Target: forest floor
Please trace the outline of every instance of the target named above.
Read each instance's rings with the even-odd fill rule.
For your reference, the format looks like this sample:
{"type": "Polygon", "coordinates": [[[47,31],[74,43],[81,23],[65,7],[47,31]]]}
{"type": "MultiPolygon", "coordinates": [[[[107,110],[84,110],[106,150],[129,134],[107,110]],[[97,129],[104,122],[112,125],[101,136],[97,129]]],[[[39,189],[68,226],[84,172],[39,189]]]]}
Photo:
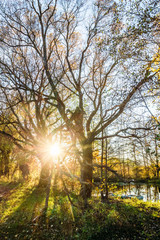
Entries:
{"type": "Polygon", "coordinates": [[[115,240],[135,240],[139,239],[146,240],[160,240],[160,203],[156,203],[140,201],[135,199],[131,200],[129,199],[125,200],[112,198],[108,203],[103,203],[98,199],[90,199],[88,209],[83,209],[79,206],[77,200],[72,196],[72,201],[75,206],[71,205],[66,196],[56,195],[51,192],[48,209],[45,218],[41,218],[45,202],[45,194],[38,191],[34,182],[14,182],[9,183],[0,181],[0,240],[49,240],[108,240],[106,239],[115,240]]]}

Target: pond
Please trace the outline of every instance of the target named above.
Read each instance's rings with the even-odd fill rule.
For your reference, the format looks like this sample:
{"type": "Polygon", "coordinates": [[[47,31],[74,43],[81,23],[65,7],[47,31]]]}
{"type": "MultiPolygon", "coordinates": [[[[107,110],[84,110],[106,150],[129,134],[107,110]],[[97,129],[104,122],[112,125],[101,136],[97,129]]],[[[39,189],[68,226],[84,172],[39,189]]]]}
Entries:
{"type": "Polygon", "coordinates": [[[119,183],[116,187],[113,183],[111,186],[110,192],[109,190],[110,195],[112,194],[124,197],[124,199],[126,195],[127,196],[131,195],[133,197],[140,196],[140,199],[142,195],[144,201],[149,201],[156,202],[160,200],[160,185],[151,184],[141,183],[136,183],[130,182],[132,183],[119,183]]]}

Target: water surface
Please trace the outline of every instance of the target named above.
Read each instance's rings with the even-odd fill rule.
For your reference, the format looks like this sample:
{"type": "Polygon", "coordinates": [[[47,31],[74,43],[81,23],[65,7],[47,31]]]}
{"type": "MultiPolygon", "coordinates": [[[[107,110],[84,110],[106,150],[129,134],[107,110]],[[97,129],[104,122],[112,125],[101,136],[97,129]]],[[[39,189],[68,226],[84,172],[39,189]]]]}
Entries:
{"type": "MultiPolygon", "coordinates": [[[[137,183],[120,183],[119,185],[112,189],[112,187],[110,193],[112,193],[117,194],[121,196],[124,195],[128,195],[143,196],[143,200],[146,201],[150,201],[155,202],[160,201],[160,186],[155,184],[137,183]]],[[[111,185],[113,186],[115,185],[111,185]]]]}

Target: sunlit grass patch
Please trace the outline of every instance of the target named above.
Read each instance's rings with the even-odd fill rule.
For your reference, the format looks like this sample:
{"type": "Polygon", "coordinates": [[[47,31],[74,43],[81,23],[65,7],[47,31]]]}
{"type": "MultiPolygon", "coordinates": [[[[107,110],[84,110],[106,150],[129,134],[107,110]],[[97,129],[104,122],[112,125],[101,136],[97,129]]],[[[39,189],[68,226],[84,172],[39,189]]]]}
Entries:
{"type": "Polygon", "coordinates": [[[124,203],[131,207],[139,208],[137,209],[140,211],[145,211],[143,212],[148,213],[153,216],[160,217],[160,202],[155,202],[149,201],[145,202],[141,200],[135,199],[128,199],[124,200],[124,203]]]}
{"type": "Polygon", "coordinates": [[[33,183],[29,182],[18,185],[15,190],[11,190],[10,194],[7,199],[2,200],[0,204],[0,215],[1,223],[2,223],[9,220],[14,218],[18,220],[19,218],[22,221],[30,220],[33,215],[34,209],[36,213],[36,215],[39,211],[39,206],[37,211],[36,207],[41,203],[44,198],[43,194],[38,194],[40,193],[35,192],[35,187],[33,183]]]}

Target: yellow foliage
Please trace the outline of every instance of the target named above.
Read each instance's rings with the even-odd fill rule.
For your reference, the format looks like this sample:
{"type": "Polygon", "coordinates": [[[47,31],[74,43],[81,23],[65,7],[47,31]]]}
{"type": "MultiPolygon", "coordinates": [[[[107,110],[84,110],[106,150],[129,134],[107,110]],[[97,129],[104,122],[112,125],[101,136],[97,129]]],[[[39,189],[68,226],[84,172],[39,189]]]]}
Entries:
{"type": "Polygon", "coordinates": [[[151,65],[146,69],[153,71],[151,72],[153,72],[157,73],[158,77],[159,80],[160,78],[160,48],[158,48],[158,50],[156,54],[154,55],[151,63],[152,64],[152,68],[151,65]]]}

